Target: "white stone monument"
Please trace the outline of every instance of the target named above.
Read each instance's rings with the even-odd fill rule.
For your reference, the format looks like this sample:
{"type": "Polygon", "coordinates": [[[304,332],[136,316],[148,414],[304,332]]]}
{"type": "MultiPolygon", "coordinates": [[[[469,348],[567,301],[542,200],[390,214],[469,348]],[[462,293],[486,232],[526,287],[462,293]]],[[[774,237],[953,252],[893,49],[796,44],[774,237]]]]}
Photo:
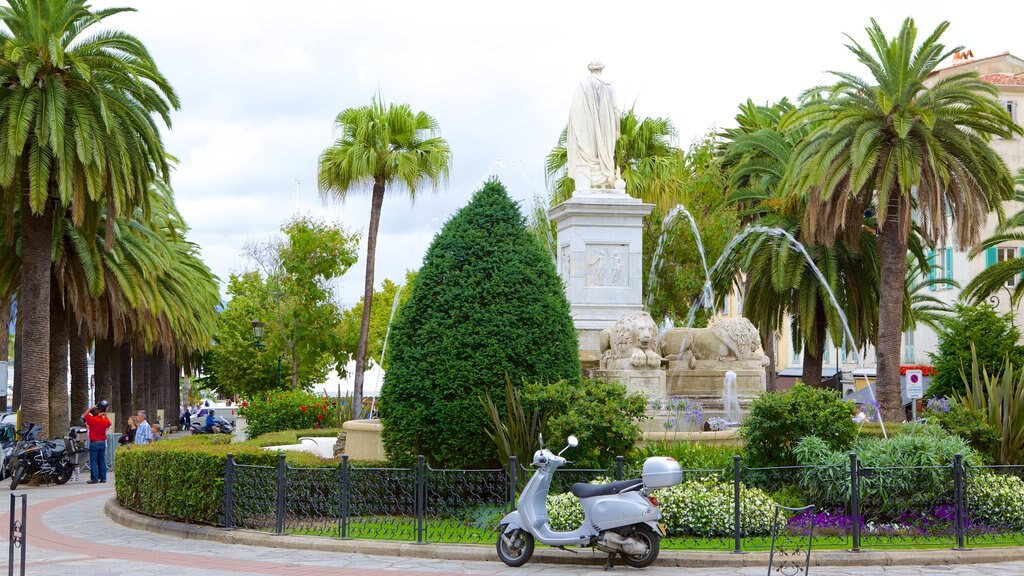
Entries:
{"type": "Polygon", "coordinates": [[[619,132],[620,115],[611,86],[599,77],[604,65],[595,60],[588,67],[592,75],[581,80],[571,106],[567,134],[567,172],[577,185],[572,198],[549,210],[549,219],[556,224],[558,237],[557,268],[565,284],[574,322],[580,337],[580,349],[583,356],[597,357],[600,331],[612,325],[627,313],[642,310],[642,242],[643,220],[655,207],[625,193],[625,182],[619,176],[614,163],[615,145],[619,132]]]}

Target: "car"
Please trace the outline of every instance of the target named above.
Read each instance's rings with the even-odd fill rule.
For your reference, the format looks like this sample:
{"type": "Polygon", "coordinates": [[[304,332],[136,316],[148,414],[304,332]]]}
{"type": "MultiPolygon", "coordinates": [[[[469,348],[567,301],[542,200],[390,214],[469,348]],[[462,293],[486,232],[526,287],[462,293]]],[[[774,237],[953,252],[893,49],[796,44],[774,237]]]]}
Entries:
{"type": "Polygon", "coordinates": [[[214,410],[217,417],[221,417],[229,422],[233,426],[235,426],[238,406],[234,404],[230,406],[219,403],[213,403],[206,401],[200,407],[199,411],[191,417],[193,422],[197,420],[204,423],[207,414],[210,410],[214,410]]]}

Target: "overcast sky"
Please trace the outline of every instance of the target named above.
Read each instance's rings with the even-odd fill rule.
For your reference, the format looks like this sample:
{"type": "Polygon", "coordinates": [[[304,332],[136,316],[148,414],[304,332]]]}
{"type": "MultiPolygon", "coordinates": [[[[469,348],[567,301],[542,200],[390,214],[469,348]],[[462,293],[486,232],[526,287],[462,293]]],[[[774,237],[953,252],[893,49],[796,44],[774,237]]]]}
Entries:
{"type": "MultiPolygon", "coordinates": [[[[343,203],[321,201],[316,188],[317,158],[336,136],[332,120],[344,108],[366,105],[376,93],[434,115],[453,151],[451,179],[445,189],[419,194],[414,206],[400,193],[386,198],[379,233],[376,278],[401,280],[406,269],[418,268],[431,238],[489,175],[495,174],[528,209],[534,195],[545,194],[543,162],[566,122],[570,99],[591,58],[605,61],[604,77],[614,83],[621,107],[634,104],[641,115],[669,117],[678,129],[678,145],[685,146],[710,130],[731,125],[738,104],[748,97],[759,103],[796,96],[805,88],[828,81],[828,69],[864,73],[844,46],[846,33],[866,43],[864,28],[874,16],[891,36],[905,16],[914,16],[924,37],[943,19],[953,23],[943,40],[949,45],[965,45],[979,58],[1007,51],[1024,57],[1024,4],[1016,1],[840,2],[653,2],[396,2],[175,0],[95,2],[95,7],[134,6],[139,12],[109,18],[109,25],[141,37],[180,96],[183,104],[164,140],[179,162],[172,181],[179,206],[207,263],[222,280],[246,267],[240,251],[246,242],[267,239],[296,211],[342,222],[347,229],[365,234],[369,218],[369,193],[355,192],[343,203]]],[[[350,306],[362,295],[363,258],[337,284],[343,305],[350,306]]]]}

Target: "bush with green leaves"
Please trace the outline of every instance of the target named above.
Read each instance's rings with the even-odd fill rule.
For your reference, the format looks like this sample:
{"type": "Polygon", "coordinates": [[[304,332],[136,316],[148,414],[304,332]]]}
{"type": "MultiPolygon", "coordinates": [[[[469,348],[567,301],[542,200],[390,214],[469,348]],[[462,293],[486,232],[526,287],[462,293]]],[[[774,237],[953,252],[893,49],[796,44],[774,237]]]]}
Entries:
{"type": "Polygon", "coordinates": [[[842,400],[836,391],[812,388],[798,382],[788,392],[763,394],[754,400],[740,433],[747,440],[744,454],[747,465],[751,467],[774,467],[795,465],[797,461],[794,450],[802,438],[809,436],[818,436],[833,450],[845,450],[852,446],[857,437],[857,426],[852,420],[855,410],[854,404],[842,400]]]}
{"type": "Polygon", "coordinates": [[[568,435],[576,435],[580,445],[568,454],[578,468],[603,468],[612,464],[616,456],[628,454],[642,434],[638,422],[645,417],[646,401],[640,393],[628,394],[623,385],[593,380],[564,380],[547,384],[541,383],[527,384],[523,391],[523,404],[528,411],[537,410],[541,415],[542,429],[548,445],[562,447],[568,435]]]}
{"type": "Polygon", "coordinates": [[[338,412],[336,401],[304,390],[289,390],[271,393],[264,399],[249,400],[239,409],[239,415],[246,419],[246,433],[248,438],[255,438],[266,433],[288,430],[333,428],[338,427],[338,412]]]}
{"type": "Polygon", "coordinates": [[[411,294],[392,325],[389,366],[382,389],[381,408],[384,447],[392,461],[408,463],[420,453],[435,467],[460,468],[496,466],[499,457],[492,442],[483,441],[489,419],[479,399],[486,393],[497,402],[503,415],[505,374],[509,374],[517,385],[521,382],[553,382],[579,379],[578,340],[561,280],[549,255],[527,229],[520,209],[497,180],[490,180],[448,221],[429,247],[411,294]]]}
{"type": "Polygon", "coordinates": [[[967,495],[967,504],[970,515],[975,523],[986,523],[1016,530],[1024,530],[1024,481],[1013,475],[982,472],[971,476],[968,484],[967,495]]]}
{"type": "Polygon", "coordinates": [[[970,376],[972,364],[971,348],[967,343],[973,343],[981,366],[990,374],[995,374],[1001,370],[1007,356],[1014,366],[1024,365],[1024,347],[1019,345],[1020,333],[1014,324],[1012,313],[999,314],[988,304],[969,306],[957,304],[954,313],[946,318],[938,335],[939,342],[936,352],[929,354],[936,371],[926,392],[928,396],[941,397],[952,397],[966,393],[965,375],[970,376]]]}
{"type": "Polygon", "coordinates": [[[716,446],[695,442],[649,442],[645,446],[638,448],[633,452],[629,465],[636,470],[641,470],[644,459],[655,456],[666,456],[674,458],[684,471],[714,471],[721,479],[726,480],[732,477],[734,456],[741,453],[741,448],[730,446],[716,446]]]}
{"type": "Polygon", "coordinates": [[[961,402],[953,402],[948,405],[949,410],[929,410],[925,414],[928,420],[936,423],[951,434],[958,436],[967,441],[970,446],[987,460],[991,461],[1001,438],[993,426],[987,422],[981,412],[972,410],[967,410],[961,402]]]}
{"type": "Polygon", "coordinates": [[[860,467],[879,470],[860,479],[860,500],[864,508],[883,512],[922,509],[951,500],[953,493],[953,461],[956,454],[962,454],[966,466],[980,464],[980,458],[962,438],[950,434],[935,424],[909,424],[903,427],[902,434],[888,439],[864,438],[858,441],[851,450],[835,450],[818,436],[809,436],[801,440],[795,451],[799,465],[811,467],[800,476],[800,487],[806,491],[812,501],[821,506],[842,506],[850,499],[849,475],[850,463],[848,452],[856,452],[860,467]]]}

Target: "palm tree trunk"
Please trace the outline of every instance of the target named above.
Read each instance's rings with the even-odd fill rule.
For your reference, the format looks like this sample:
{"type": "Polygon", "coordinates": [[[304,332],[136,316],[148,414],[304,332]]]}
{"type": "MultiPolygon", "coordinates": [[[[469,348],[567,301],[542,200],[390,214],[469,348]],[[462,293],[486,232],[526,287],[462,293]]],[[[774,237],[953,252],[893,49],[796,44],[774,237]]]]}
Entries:
{"type": "Polygon", "coordinates": [[[107,338],[97,338],[95,342],[94,365],[95,391],[95,403],[104,400],[111,401],[112,393],[111,370],[111,359],[113,351],[113,346],[111,340],[107,338]]]}
{"type": "Polygon", "coordinates": [[[777,362],[776,356],[777,352],[776,339],[774,331],[771,331],[764,340],[764,346],[765,353],[769,360],[768,364],[765,368],[766,384],[766,391],[770,393],[777,390],[776,370],[777,362]]]}
{"type": "Polygon", "coordinates": [[[89,407],[88,388],[89,383],[87,345],[84,335],[80,334],[78,326],[71,326],[69,340],[71,377],[71,394],[70,414],[73,421],[77,422],[82,413],[89,407]]]}
{"type": "Polygon", "coordinates": [[[135,411],[148,409],[149,391],[149,383],[146,372],[147,356],[140,346],[134,346],[132,356],[132,376],[133,404],[127,415],[134,415],[135,411]]]}
{"type": "Polygon", "coordinates": [[[816,306],[815,315],[816,313],[814,332],[814,346],[817,352],[813,354],[809,352],[809,347],[805,345],[803,359],[803,368],[802,372],[804,382],[808,385],[815,388],[820,388],[822,383],[823,354],[826,335],[825,312],[823,302],[819,299],[816,306]]]}
{"type": "Polygon", "coordinates": [[[63,294],[55,288],[50,292],[50,322],[49,363],[50,361],[48,390],[49,410],[49,426],[50,436],[64,435],[70,423],[68,379],[68,348],[69,342],[68,319],[63,300],[63,294]]]}
{"type": "Polygon", "coordinates": [[[113,411],[118,409],[120,402],[120,388],[119,384],[121,369],[120,355],[117,346],[111,344],[109,361],[110,371],[110,395],[109,399],[110,405],[109,410],[113,411]]]}
{"type": "Polygon", "coordinates": [[[889,203],[887,216],[878,238],[881,291],[879,305],[879,320],[876,350],[877,363],[876,374],[876,390],[883,417],[887,422],[899,422],[905,419],[900,390],[900,377],[899,372],[904,300],[904,278],[906,271],[907,238],[904,232],[904,224],[910,216],[909,200],[894,192],[889,203]]]}
{"type": "Polygon", "coordinates": [[[119,394],[119,403],[116,408],[117,412],[117,416],[121,422],[126,422],[126,418],[132,414],[133,399],[132,382],[132,358],[130,345],[123,343],[115,348],[115,352],[119,358],[120,370],[118,382],[119,394]]]}
{"type": "Polygon", "coordinates": [[[385,189],[383,181],[377,180],[374,185],[372,199],[370,221],[367,239],[366,270],[364,288],[363,311],[356,356],[352,405],[352,418],[359,418],[361,414],[367,345],[374,286],[375,253],[378,229],[385,189]]]}
{"type": "MultiPolygon", "coordinates": [[[[10,334],[9,334],[11,315],[11,300],[8,298],[0,299],[0,362],[5,363],[3,367],[4,374],[0,379],[6,379],[7,363],[11,359],[9,358],[10,334]]],[[[7,388],[0,390],[0,410],[7,411],[7,388]]]]}
{"type": "MultiPolygon", "coordinates": [[[[22,422],[49,425],[50,309],[51,269],[51,249],[54,211],[52,202],[48,200],[41,215],[33,214],[29,204],[27,188],[22,194],[21,210],[22,228],[22,269],[18,313],[23,327],[17,341],[22,344],[21,351],[16,360],[21,368],[20,391],[22,422]]],[[[46,438],[50,431],[45,429],[39,437],[46,438]]]]}
{"type": "Polygon", "coordinates": [[[156,421],[157,415],[159,408],[159,394],[162,384],[159,356],[155,354],[149,354],[146,359],[146,375],[148,382],[148,387],[147,404],[148,410],[147,415],[151,424],[156,421]]]}
{"type": "Polygon", "coordinates": [[[168,361],[167,367],[169,384],[168,389],[168,406],[167,421],[169,425],[177,425],[179,421],[179,417],[181,402],[180,400],[179,371],[177,364],[173,361],[168,361]]]}
{"type": "Polygon", "coordinates": [[[23,342],[22,327],[23,325],[19,316],[15,323],[14,368],[14,378],[12,396],[12,404],[11,409],[15,411],[19,411],[21,406],[21,399],[20,397],[22,388],[21,384],[22,380],[22,362],[20,361],[22,357],[22,346],[23,342]]]}

